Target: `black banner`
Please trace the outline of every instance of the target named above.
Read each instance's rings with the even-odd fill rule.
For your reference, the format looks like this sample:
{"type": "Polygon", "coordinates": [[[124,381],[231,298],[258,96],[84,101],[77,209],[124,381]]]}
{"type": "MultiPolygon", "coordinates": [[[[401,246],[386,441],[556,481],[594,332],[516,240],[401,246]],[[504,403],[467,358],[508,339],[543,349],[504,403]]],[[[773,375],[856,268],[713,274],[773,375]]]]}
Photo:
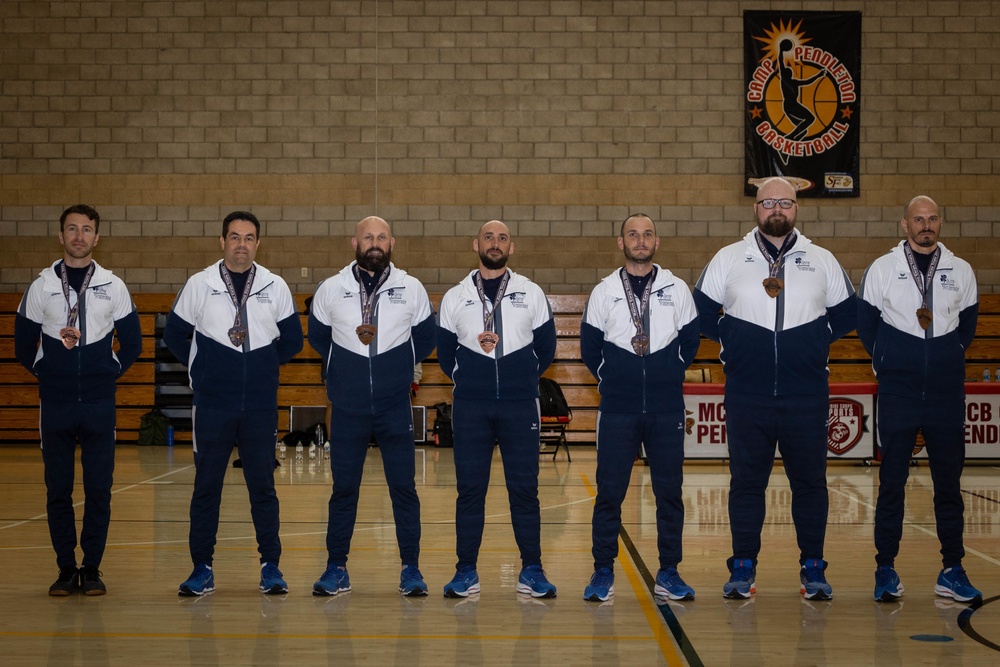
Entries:
{"type": "Polygon", "coordinates": [[[861,26],[861,12],[818,12],[744,11],[745,98],[746,102],[745,149],[745,195],[755,195],[758,183],[769,177],[782,176],[793,182],[801,197],[860,197],[859,185],[861,26]]]}

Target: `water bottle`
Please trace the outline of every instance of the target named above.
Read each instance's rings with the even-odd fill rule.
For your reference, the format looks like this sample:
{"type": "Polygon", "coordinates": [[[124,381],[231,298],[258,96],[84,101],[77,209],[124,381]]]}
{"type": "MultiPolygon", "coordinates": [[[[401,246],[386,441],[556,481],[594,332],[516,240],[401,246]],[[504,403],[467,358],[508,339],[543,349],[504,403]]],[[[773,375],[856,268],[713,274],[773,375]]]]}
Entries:
{"type": "Polygon", "coordinates": [[[304,459],[304,449],[303,445],[300,440],[296,446],[295,453],[295,460],[298,462],[302,462],[304,459]]]}
{"type": "Polygon", "coordinates": [[[324,442],[323,449],[323,455],[326,460],[330,460],[330,443],[328,440],[324,442]]]}
{"type": "Polygon", "coordinates": [[[278,452],[278,458],[282,460],[286,459],[286,446],[283,440],[278,440],[276,444],[276,448],[278,452]]]}
{"type": "Polygon", "coordinates": [[[174,446],[174,428],[172,425],[168,425],[166,431],[166,444],[169,448],[174,446]]]}
{"type": "Polygon", "coordinates": [[[310,461],[315,461],[317,454],[317,447],[315,443],[310,443],[308,454],[310,461]]]}

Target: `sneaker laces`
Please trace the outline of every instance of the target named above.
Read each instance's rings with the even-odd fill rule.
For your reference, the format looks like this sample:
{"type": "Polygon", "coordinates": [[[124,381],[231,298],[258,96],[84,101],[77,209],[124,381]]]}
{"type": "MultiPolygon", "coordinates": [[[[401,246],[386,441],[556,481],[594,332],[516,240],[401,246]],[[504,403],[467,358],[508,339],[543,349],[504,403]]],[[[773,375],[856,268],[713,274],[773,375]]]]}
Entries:
{"type": "Polygon", "coordinates": [[[876,584],[881,587],[886,587],[893,582],[893,576],[894,572],[892,567],[887,566],[881,566],[877,568],[876,575],[876,584]]]}
{"type": "Polygon", "coordinates": [[[731,581],[750,581],[753,577],[753,568],[743,565],[735,566],[731,575],[731,581]]]}
{"type": "Polygon", "coordinates": [[[826,583],[825,575],[822,568],[817,566],[807,567],[809,566],[803,568],[803,575],[806,581],[812,583],[826,583]]]}
{"type": "Polygon", "coordinates": [[[613,571],[608,568],[600,568],[593,573],[590,586],[609,587],[613,582],[613,571]]]}
{"type": "Polygon", "coordinates": [[[952,568],[951,572],[949,574],[951,579],[954,584],[972,587],[971,583],[968,578],[967,574],[962,566],[957,566],[952,568]]]}

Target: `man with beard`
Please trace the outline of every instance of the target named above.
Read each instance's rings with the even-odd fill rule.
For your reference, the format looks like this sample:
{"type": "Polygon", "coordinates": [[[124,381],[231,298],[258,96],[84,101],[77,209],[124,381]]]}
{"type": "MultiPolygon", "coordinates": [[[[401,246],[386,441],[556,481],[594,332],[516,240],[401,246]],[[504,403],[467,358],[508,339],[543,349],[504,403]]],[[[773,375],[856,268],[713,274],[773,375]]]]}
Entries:
{"type": "Polygon", "coordinates": [[[516,591],[536,597],[555,597],[556,589],[546,578],[541,561],[538,467],[539,433],[538,379],[554,359],[556,340],[554,320],[545,295],[535,283],[505,267],[514,248],[507,225],[495,219],[483,225],[472,245],[479,257],[479,268],[446,293],[441,303],[437,333],[438,358],[443,372],[455,382],[453,413],[454,451],[458,495],[456,506],[457,563],[455,576],[444,588],[445,597],[467,597],[480,591],[477,563],[485,520],[485,506],[494,447],[499,443],[508,494],[513,529],[522,563],[516,591]]]}
{"type": "Polygon", "coordinates": [[[934,509],[943,567],[933,591],[961,602],[982,601],[982,593],[970,583],[962,565],[963,555],[964,506],[960,485],[965,455],[965,353],[975,336],[978,314],[978,287],[972,267],[937,241],[943,222],[937,203],[922,194],[906,204],[901,226],[906,238],[866,269],[858,296],[858,335],[872,358],[878,381],[878,427],[881,458],[874,530],[876,565],[874,598],[879,601],[895,601],[904,591],[893,565],[902,535],[905,492],[909,466],[918,431],[923,435],[934,488],[934,509]]]}
{"type": "Polygon", "coordinates": [[[655,594],[675,600],[694,600],[695,591],[682,580],[676,568],[681,560],[684,507],[682,497],[685,409],[682,389],[685,370],[692,363],[700,343],[697,313],[687,284],[652,261],[659,244],[653,221],[641,212],[625,218],[617,242],[626,262],[593,289],[583,316],[580,340],[582,359],[597,380],[601,396],[597,433],[597,492],[592,521],[592,545],[594,572],[584,592],[585,600],[606,601],[614,595],[614,567],[621,524],[621,507],[627,492],[634,463],[643,444],[649,464],[656,509],[659,568],[655,583],[655,594]]]}
{"type": "Polygon", "coordinates": [[[223,486],[234,444],[238,445],[244,479],[248,489],[261,566],[259,589],[264,594],[287,594],[287,586],[280,569],[279,504],[274,485],[274,449],[277,431],[277,395],[280,365],[287,363],[303,348],[302,327],[290,289],[282,278],[254,261],[260,242],[260,222],[251,212],[235,211],[224,217],[220,242],[225,257],[191,277],[177,295],[166,322],[162,340],[178,360],[187,366],[193,393],[193,449],[196,472],[190,510],[189,549],[194,568],[190,577],[179,585],[179,596],[200,596],[215,590],[213,562],[223,486]]]}
{"type": "Polygon", "coordinates": [[[62,212],[58,237],[65,257],[41,272],[25,292],[15,319],[15,354],[18,361],[39,381],[41,447],[47,496],[47,520],[60,574],[48,590],[51,596],[67,596],[80,589],[88,597],[107,593],[99,570],[107,540],[111,511],[111,492],[115,462],[116,382],[138,358],[142,344],[139,318],[124,282],[92,259],[99,237],[100,214],[88,205],[78,204],[62,212]],[[83,524],[79,542],[83,553],[82,566],[78,571],[76,556],[77,537],[73,499],[76,444],[80,444],[84,497],[83,524]],[[112,350],[116,335],[120,346],[117,354],[112,350]]]}
{"type": "Polygon", "coordinates": [[[420,507],[415,485],[415,452],[410,395],[414,365],[424,359],[434,348],[434,316],[426,291],[418,280],[390,263],[394,242],[388,222],[372,215],[358,222],[352,242],[357,260],[318,286],[312,302],[308,324],[308,342],[321,356],[326,369],[327,394],[330,401],[330,463],[333,479],[327,530],[327,567],[313,588],[314,595],[329,596],[352,590],[346,566],[355,524],[364,463],[372,435],[377,440],[392,504],[401,563],[399,592],[406,596],[427,595],[427,588],[419,569],[420,507]]]}
{"type": "Polygon", "coordinates": [[[800,555],[800,592],[809,600],[830,600],[833,591],[825,576],[826,562],[823,557],[828,510],[826,471],[829,390],[827,365],[830,343],[855,328],[856,298],[848,276],[830,252],[817,246],[795,230],[797,205],[795,189],[784,178],[772,177],[760,184],[754,210],[757,226],[740,241],[721,249],[704,269],[694,293],[703,335],[722,344],[721,358],[726,376],[725,400],[730,472],[729,514],[734,554],[727,561],[731,576],[723,588],[724,597],[747,599],[755,592],[755,575],[766,508],[765,495],[777,445],[792,492],[792,514],[800,555]]]}

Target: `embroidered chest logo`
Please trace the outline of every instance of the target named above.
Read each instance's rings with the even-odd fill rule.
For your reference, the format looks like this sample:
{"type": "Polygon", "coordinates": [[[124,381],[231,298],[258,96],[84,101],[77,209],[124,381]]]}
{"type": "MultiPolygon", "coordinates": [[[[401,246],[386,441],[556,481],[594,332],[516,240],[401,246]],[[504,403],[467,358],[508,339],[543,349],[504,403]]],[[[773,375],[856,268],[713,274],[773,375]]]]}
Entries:
{"type": "Polygon", "coordinates": [[[809,272],[814,272],[817,270],[811,266],[809,261],[800,256],[795,258],[793,265],[799,270],[809,272]]]}
{"type": "Polygon", "coordinates": [[[108,294],[105,286],[98,286],[91,289],[93,297],[100,300],[107,301],[111,301],[112,297],[108,294]]]}
{"type": "Polygon", "coordinates": [[[524,309],[528,308],[528,304],[526,302],[524,293],[512,293],[504,297],[509,300],[511,304],[515,308],[524,309]]]}
{"type": "Polygon", "coordinates": [[[672,297],[672,293],[666,292],[663,288],[655,292],[658,304],[665,307],[673,307],[674,305],[672,297]]]}
{"type": "Polygon", "coordinates": [[[390,288],[385,294],[388,300],[391,305],[406,305],[406,301],[404,297],[405,293],[403,288],[390,288]]]}
{"type": "Polygon", "coordinates": [[[939,273],[938,277],[941,287],[945,290],[953,292],[960,292],[959,288],[957,284],[948,273],[939,273]]]}

